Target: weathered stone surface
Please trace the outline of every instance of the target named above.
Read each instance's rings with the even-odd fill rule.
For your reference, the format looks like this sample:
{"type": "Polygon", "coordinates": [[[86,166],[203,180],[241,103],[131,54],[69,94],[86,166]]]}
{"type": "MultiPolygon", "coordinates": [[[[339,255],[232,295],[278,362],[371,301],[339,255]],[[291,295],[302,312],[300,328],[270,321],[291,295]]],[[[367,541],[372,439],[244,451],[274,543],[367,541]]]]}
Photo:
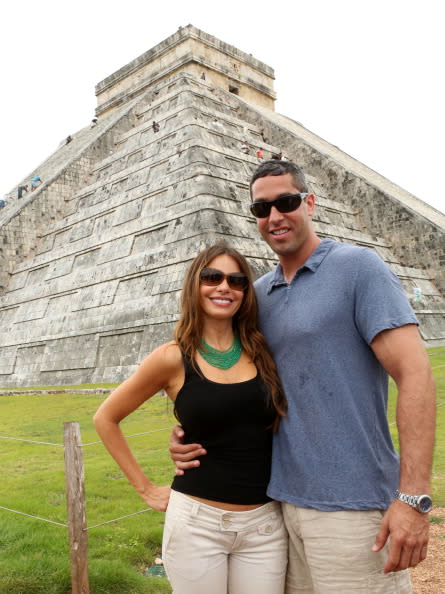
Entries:
{"type": "MultiPolygon", "coordinates": [[[[273,89],[274,74],[272,68],[232,46],[190,25],[186,27],[180,27],[177,32],[97,84],[96,95],[98,100],[97,115],[113,109],[140,94],[180,70],[202,80],[205,80],[220,88],[230,91],[245,99],[249,99],[261,105],[273,109],[275,96],[273,89]]],[[[174,107],[177,98],[171,98],[170,108],[174,107]]],[[[152,115],[156,116],[156,109],[152,115]]]]}
{"type": "MultiPolygon", "coordinates": [[[[264,101],[256,102],[256,96],[228,91],[229,76],[220,89],[222,67],[212,81],[214,67],[206,70],[206,80],[184,68],[169,69],[153,81],[137,74],[138,88],[131,92],[138,65],[133,64],[98,84],[98,89],[113,89],[96,127],[80,131],[69,145],[63,146],[36,170],[45,181],[36,191],[4,209],[0,223],[0,250],[2,295],[0,299],[0,387],[122,381],[154,347],[170,339],[177,316],[179,294],[187,265],[199,250],[218,239],[225,239],[247,255],[257,276],[273,267],[277,258],[259,237],[249,210],[248,178],[258,162],[254,151],[261,145],[267,157],[281,150],[304,167],[319,204],[314,219],[318,235],[367,246],[374,250],[397,272],[419,316],[423,338],[428,345],[445,344],[444,263],[444,216],[295,123],[265,108],[273,92],[270,82],[264,101]],[[253,146],[250,156],[239,151],[244,138],[253,146]],[[159,123],[159,133],[152,130],[153,119],[159,123]]],[[[191,27],[182,30],[161,44],[163,52],[185,42],[188,33],[192,42],[187,51],[192,52],[196,39],[205,39],[208,64],[222,64],[234,49],[191,27]]],[[[236,58],[243,61],[243,77],[247,80],[250,67],[273,80],[273,70],[239,52],[236,58]]],[[[152,73],[154,52],[139,61],[152,73]]]]}

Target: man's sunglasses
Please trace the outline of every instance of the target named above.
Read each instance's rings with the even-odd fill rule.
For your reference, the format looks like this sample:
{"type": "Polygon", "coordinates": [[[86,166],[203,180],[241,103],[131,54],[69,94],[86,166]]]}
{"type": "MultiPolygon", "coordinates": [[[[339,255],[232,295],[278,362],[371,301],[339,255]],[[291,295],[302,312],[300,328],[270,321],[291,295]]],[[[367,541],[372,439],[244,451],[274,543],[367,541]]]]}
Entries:
{"type": "Polygon", "coordinates": [[[303,201],[308,195],[308,193],[299,193],[295,194],[290,194],[279,197],[271,201],[262,201],[252,202],[249,207],[252,214],[257,218],[264,218],[269,216],[273,206],[281,213],[288,213],[297,210],[303,201]]]}
{"type": "Polygon", "coordinates": [[[209,286],[219,286],[225,279],[231,289],[240,291],[246,289],[249,283],[247,275],[243,273],[231,273],[226,275],[221,270],[210,268],[204,268],[200,273],[200,283],[209,286]]]}

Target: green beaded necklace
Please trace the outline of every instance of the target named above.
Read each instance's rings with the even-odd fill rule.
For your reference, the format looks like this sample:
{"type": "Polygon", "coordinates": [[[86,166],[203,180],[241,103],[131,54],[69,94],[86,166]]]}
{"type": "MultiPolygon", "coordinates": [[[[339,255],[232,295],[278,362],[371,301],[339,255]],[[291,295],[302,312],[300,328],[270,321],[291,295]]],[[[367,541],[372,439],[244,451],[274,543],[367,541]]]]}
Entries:
{"type": "Polygon", "coordinates": [[[201,339],[201,347],[197,349],[199,353],[207,363],[214,367],[226,370],[230,368],[239,361],[242,350],[242,346],[238,335],[235,335],[233,343],[227,350],[217,350],[201,339]]]}

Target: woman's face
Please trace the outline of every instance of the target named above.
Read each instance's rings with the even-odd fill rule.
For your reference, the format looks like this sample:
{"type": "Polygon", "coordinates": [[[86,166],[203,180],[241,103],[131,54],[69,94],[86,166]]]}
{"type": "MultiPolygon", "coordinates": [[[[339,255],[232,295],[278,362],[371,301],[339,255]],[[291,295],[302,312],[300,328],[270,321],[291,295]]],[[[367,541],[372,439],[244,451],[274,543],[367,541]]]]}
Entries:
{"type": "MultiPolygon", "coordinates": [[[[242,304],[244,293],[242,289],[235,289],[229,285],[226,277],[224,277],[221,283],[215,286],[210,286],[201,282],[199,292],[199,301],[205,318],[216,319],[220,320],[225,319],[232,319],[242,304]]],[[[206,267],[220,271],[225,275],[241,272],[238,263],[230,256],[223,254],[214,258],[206,267]]]]}

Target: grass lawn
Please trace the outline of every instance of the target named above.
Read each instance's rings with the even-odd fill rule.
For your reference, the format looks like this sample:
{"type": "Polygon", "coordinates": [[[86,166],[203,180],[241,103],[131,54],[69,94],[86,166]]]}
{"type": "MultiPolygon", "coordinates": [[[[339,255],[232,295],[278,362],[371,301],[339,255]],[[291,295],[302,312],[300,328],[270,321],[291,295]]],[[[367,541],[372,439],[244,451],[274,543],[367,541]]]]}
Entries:
{"type": "MultiPolygon", "coordinates": [[[[64,421],[78,421],[81,427],[85,473],[87,521],[89,527],[142,510],[146,507],[99,442],[92,424],[92,416],[106,395],[68,393],[49,395],[22,395],[0,396],[0,435],[54,444],[47,445],[0,439],[0,458],[2,473],[1,506],[64,524],[66,520],[65,485],[63,453],[63,426],[64,421]]],[[[91,592],[95,594],[130,594],[171,593],[167,579],[144,576],[144,571],[151,566],[161,547],[163,514],[149,510],[143,513],[89,530],[89,577],[91,592]]],[[[68,539],[66,528],[9,512],[0,508],[0,594],[71,594],[68,539]]],[[[156,396],[144,405],[122,424],[125,435],[150,432],[128,438],[137,457],[152,479],[159,484],[169,484],[173,475],[173,466],[166,451],[170,429],[175,424],[171,404],[163,396],[156,396]]],[[[433,497],[436,506],[445,507],[445,347],[428,350],[438,389],[437,434],[433,476],[433,497]]],[[[390,385],[389,417],[395,442],[397,438],[394,409],[395,389],[390,385]]]]}
{"type": "MultiPolygon", "coordinates": [[[[85,473],[87,521],[89,527],[147,508],[99,442],[92,424],[92,416],[106,395],[59,394],[55,395],[0,396],[0,435],[63,445],[63,422],[77,420],[81,427],[85,473]]],[[[166,579],[142,575],[161,551],[163,513],[149,511],[88,531],[90,592],[108,594],[170,593],[171,589],[166,579]]],[[[16,514],[0,509],[0,594],[69,594],[71,590],[68,540],[66,528],[16,514]]],[[[0,505],[57,522],[66,524],[66,510],[63,447],[0,439],[0,454],[2,473],[0,505]]],[[[165,398],[156,395],[122,424],[125,435],[153,431],[148,434],[128,438],[142,466],[150,469],[150,475],[158,484],[170,484],[174,469],[167,452],[168,437],[174,422],[171,403],[165,398]]]]}

